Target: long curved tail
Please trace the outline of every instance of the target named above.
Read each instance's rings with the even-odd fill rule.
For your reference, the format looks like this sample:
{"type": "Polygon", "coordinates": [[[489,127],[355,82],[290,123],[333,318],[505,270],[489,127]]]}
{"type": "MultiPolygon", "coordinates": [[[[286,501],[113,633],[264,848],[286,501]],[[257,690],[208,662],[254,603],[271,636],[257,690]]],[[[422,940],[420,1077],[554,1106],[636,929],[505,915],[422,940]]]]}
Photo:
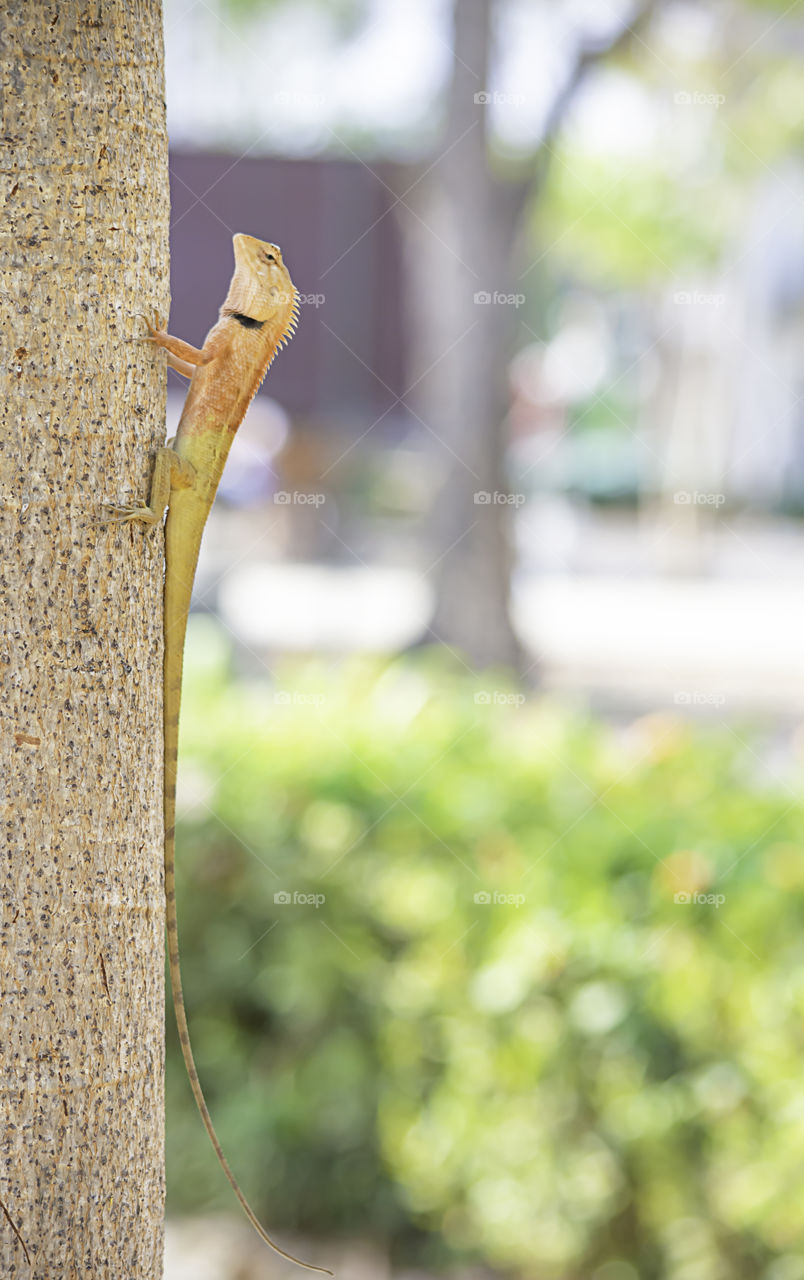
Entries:
{"type": "Polygon", "coordinates": [[[232,1172],[216,1134],[204,1096],[192,1052],[181,980],[175,886],[175,816],[179,714],[182,681],[183,653],[193,569],[189,587],[185,589],[183,582],[171,581],[171,571],[168,567],[165,592],[164,727],[164,848],[166,922],[169,969],[173,1003],[183,1058],[195,1102],[219,1162],[250,1223],[263,1241],[280,1256],[308,1270],[333,1275],[329,1269],[305,1262],[285,1251],[269,1236],[252,1209],[232,1172]]]}

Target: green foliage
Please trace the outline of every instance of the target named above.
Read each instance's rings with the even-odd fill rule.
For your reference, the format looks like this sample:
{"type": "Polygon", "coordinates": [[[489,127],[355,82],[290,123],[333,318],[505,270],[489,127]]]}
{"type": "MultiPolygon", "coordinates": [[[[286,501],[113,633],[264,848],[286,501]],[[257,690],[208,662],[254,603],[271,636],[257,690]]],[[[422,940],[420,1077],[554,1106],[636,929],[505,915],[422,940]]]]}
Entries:
{"type": "MultiPolygon", "coordinates": [[[[614,729],[491,681],[479,686],[436,658],[292,669],[277,686],[232,683],[225,674],[227,657],[194,628],[182,740],[179,906],[187,997],[199,1068],[222,1140],[243,1183],[273,1224],[386,1238],[396,1254],[435,1266],[470,1257],[522,1277],[604,1280],[795,1280],[804,1276],[800,1219],[804,1139],[801,803],[760,777],[757,740],[745,749],[731,732],[693,730],[668,713],[614,729]],[[279,892],[324,896],[320,904],[275,901],[279,892]],[[678,894],[722,898],[679,903],[678,894]]],[[[172,1208],[231,1204],[193,1107],[174,1042],[170,1053],[169,1170],[172,1208]]]]}
{"type": "Polygon", "coordinates": [[[720,8],[710,41],[668,39],[673,24],[652,26],[646,38],[634,41],[628,54],[604,63],[601,70],[636,95],[613,106],[605,147],[570,128],[564,132],[552,154],[547,183],[533,207],[533,234],[540,254],[548,247],[551,267],[604,289],[665,286],[678,274],[706,275],[739,254],[747,216],[762,184],[795,169],[804,136],[804,84],[794,46],[787,47],[775,22],[766,20],[778,4],[768,2],[720,8]],[[651,143],[633,137],[634,119],[643,114],[651,143]],[[745,43],[732,44],[725,34],[731,23],[745,35],[745,43]],[[776,40],[762,39],[776,30],[776,40]]]}
{"type": "Polygon", "coordinates": [[[676,270],[712,268],[722,250],[725,230],[735,230],[741,212],[739,192],[721,174],[717,182],[687,180],[683,184],[671,167],[657,163],[624,165],[621,157],[572,156],[571,164],[559,162],[554,167],[543,205],[537,208],[537,243],[550,245],[556,261],[564,262],[576,278],[594,282],[603,288],[634,287],[671,278],[676,270]]]}
{"type": "MultiPolygon", "coordinates": [[[[366,22],[367,8],[366,0],[313,0],[308,7],[308,19],[317,16],[320,22],[329,22],[337,35],[343,39],[352,35],[366,22]]],[[[276,13],[281,15],[292,7],[287,0],[220,0],[220,11],[230,20],[252,21],[276,13]]]]}

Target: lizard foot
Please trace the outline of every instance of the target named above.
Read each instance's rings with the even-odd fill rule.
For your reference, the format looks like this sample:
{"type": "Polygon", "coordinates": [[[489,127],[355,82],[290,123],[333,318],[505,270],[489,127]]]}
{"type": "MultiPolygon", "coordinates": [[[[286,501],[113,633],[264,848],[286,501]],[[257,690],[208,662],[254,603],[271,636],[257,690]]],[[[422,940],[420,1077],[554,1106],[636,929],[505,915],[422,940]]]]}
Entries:
{"type": "Polygon", "coordinates": [[[105,503],[102,508],[103,514],[101,523],[128,523],[139,521],[149,526],[149,532],[161,521],[161,516],[145,503],[133,505],[128,505],[105,503]]]}
{"type": "Polygon", "coordinates": [[[127,339],[128,342],[137,342],[150,343],[154,345],[160,346],[164,345],[164,341],[168,339],[168,335],[163,326],[163,322],[159,314],[154,312],[151,318],[143,313],[135,313],[146,322],[148,330],[148,335],[135,336],[127,339]]]}

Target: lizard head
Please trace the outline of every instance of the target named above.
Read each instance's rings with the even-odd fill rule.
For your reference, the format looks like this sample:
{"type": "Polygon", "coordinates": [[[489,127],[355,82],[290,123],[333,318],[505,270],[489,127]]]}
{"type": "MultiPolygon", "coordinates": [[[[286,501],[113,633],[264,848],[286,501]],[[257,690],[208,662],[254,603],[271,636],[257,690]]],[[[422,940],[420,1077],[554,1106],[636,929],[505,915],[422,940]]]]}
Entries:
{"type": "Polygon", "coordinates": [[[224,306],[227,311],[241,313],[263,323],[268,322],[279,338],[290,335],[298,316],[298,296],[278,246],[244,234],[235,234],[233,240],[235,270],[224,306]]]}

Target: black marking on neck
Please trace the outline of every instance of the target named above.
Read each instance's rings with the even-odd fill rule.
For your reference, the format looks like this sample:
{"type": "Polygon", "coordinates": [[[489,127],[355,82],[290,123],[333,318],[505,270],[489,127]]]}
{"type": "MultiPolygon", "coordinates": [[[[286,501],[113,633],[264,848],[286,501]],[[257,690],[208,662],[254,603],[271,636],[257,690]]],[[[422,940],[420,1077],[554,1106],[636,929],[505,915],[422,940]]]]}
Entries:
{"type": "Polygon", "coordinates": [[[265,322],[239,312],[230,312],[230,317],[234,319],[246,329],[261,329],[265,322]]]}

